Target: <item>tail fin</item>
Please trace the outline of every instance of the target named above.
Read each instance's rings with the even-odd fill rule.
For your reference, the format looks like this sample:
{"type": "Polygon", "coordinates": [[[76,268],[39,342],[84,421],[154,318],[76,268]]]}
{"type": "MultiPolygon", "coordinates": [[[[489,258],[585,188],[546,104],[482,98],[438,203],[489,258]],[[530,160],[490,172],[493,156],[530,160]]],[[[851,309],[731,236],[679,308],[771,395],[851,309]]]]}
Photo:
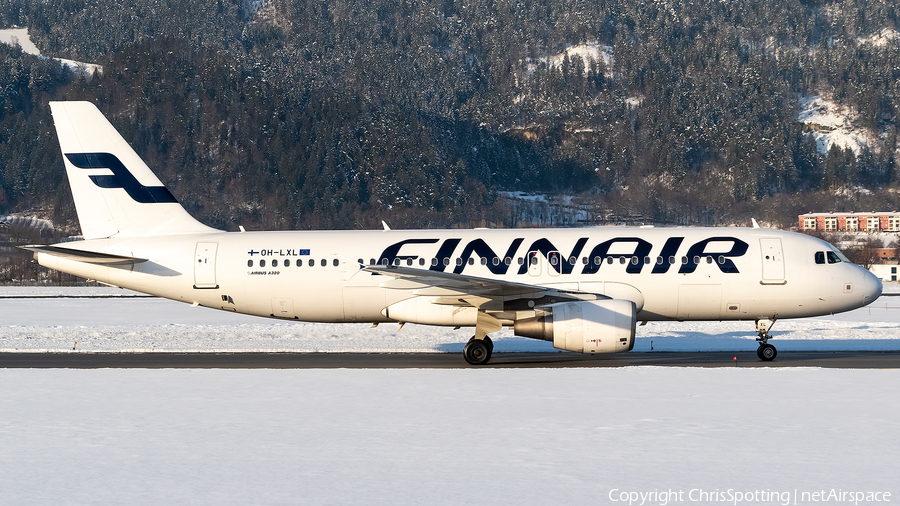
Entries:
{"type": "Polygon", "coordinates": [[[139,236],[190,233],[206,233],[217,231],[202,224],[189,215],[97,108],[91,102],[51,102],[50,105],[82,233],[85,239],[104,238],[114,236],[139,236]]]}

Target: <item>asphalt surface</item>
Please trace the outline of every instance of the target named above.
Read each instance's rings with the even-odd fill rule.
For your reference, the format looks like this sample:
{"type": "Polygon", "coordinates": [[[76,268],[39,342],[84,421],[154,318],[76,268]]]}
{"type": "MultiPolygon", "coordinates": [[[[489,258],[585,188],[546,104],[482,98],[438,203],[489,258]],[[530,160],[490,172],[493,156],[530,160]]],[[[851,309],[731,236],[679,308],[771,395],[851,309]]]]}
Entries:
{"type": "Polygon", "coordinates": [[[428,369],[478,368],[560,368],[650,366],[677,367],[740,367],[744,368],[775,367],[808,367],[866,369],[886,369],[900,368],[900,351],[877,352],[871,351],[801,352],[781,351],[773,362],[761,362],[754,352],[635,352],[622,354],[593,356],[566,352],[536,353],[495,353],[489,364],[482,366],[469,366],[460,354],[440,353],[198,353],[92,353],[82,352],[60,353],[0,353],[0,368],[75,368],[79,369],[120,368],[158,369],[167,368],[232,369],[387,369],[423,368],[428,369]]]}

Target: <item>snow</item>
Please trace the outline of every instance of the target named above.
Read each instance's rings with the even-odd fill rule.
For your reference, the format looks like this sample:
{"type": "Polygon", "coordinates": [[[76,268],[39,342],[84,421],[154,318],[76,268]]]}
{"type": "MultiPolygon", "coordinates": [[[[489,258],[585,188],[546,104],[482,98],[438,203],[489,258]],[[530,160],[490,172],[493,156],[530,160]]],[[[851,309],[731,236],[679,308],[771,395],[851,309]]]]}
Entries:
{"type": "Polygon", "coordinates": [[[850,148],[857,157],[862,150],[874,145],[877,141],[877,137],[867,130],[853,125],[857,115],[843,106],[818,96],[800,96],[800,103],[801,109],[798,115],[798,121],[818,129],[807,134],[816,138],[817,148],[820,153],[827,154],[834,144],[845,149],[850,148]]]}
{"type": "MultiPolygon", "coordinates": [[[[224,312],[157,298],[145,298],[134,292],[112,288],[72,288],[0,287],[0,352],[168,352],[229,352],[252,351],[290,352],[460,352],[473,331],[408,324],[398,331],[398,324],[382,324],[375,328],[368,324],[321,324],[282,321],[224,312]]],[[[772,331],[778,351],[900,350],[900,336],[896,331],[900,318],[900,297],[884,296],[867,307],[846,313],[827,317],[777,321],[772,331]]],[[[733,322],[651,322],[638,328],[634,352],[665,351],[754,351],[757,346],[753,320],[733,322]]],[[[509,329],[492,335],[497,353],[553,351],[551,343],[513,336],[509,329]]],[[[885,293],[900,292],[898,283],[885,283],[885,293]]]]}
{"type": "MultiPolygon", "coordinates": [[[[54,505],[59,504],[393,504],[615,504],[642,503],[812,504],[811,494],[821,492],[897,494],[900,403],[895,402],[900,370],[855,370],[804,368],[622,368],[531,369],[381,370],[0,369],[0,496],[4,504],[54,505]],[[701,490],[727,499],[698,500],[701,490]],[[649,500],[646,495],[670,491],[674,496],[649,500]]],[[[0,349],[66,351],[77,337],[79,350],[298,350],[359,351],[390,350],[459,351],[469,333],[408,325],[398,334],[395,325],[368,326],[288,323],[214,311],[112,288],[0,287],[0,349]]],[[[900,349],[894,330],[900,320],[900,299],[884,297],[868,308],[833,317],[776,322],[778,349],[900,349]]],[[[647,349],[651,338],[656,349],[754,349],[752,322],[724,323],[655,323],[640,328],[639,349],[647,349]]],[[[496,352],[549,350],[549,343],[505,336],[496,341],[496,352]]],[[[900,293],[900,284],[888,283],[885,293],[900,293]]]]}
{"type": "Polygon", "coordinates": [[[883,29],[867,37],[861,37],[857,39],[857,43],[861,45],[866,44],[870,44],[877,47],[883,47],[893,42],[894,43],[900,42],[900,33],[891,28],[883,28],[883,29]]]}
{"type": "Polygon", "coordinates": [[[16,28],[12,29],[8,29],[0,30],[0,42],[10,45],[19,44],[23,51],[28,54],[36,55],[40,55],[38,48],[34,45],[29,36],[27,28],[16,28]]]}
{"type": "Polygon", "coordinates": [[[323,370],[0,370],[0,490],[6,504],[267,504],[520,504],[628,504],[628,493],[672,492],[682,500],[647,501],[643,504],[699,503],[699,490],[738,497],[723,504],[794,504],[793,497],[820,491],[889,493],[897,499],[900,403],[894,402],[900,370],[635,368],[610,369],[323,370]]]}
{"type": "Polygon", "coordinates": [[[575,56],[581,57],[585,64],[585,73],[588,69],[590,60],[600,61],[602,60],[607,67],[611,66],[613,62],[612,52],[613,48],[607,45],[603,45],[596,41],[586,43],[568,46],[564,51],[544,59],[548,66],[561,67],[564,59],[567,54],[571,60],[575,56]]]}
{"type": "MultiPolygon", "coordinates": [[[[18,43],[25,53],[43,57],[37,47],[31,40],[27,28],[13,28],[9,29],[0,29],[0,42],[12,45],[18,43]]],[[[102,65],[80,62],[72,60],[60,58],[54,58],[74,71],[79,71],[83,68],[85,73],[89,75],[96,71],[102,72],[102,65]]]]}

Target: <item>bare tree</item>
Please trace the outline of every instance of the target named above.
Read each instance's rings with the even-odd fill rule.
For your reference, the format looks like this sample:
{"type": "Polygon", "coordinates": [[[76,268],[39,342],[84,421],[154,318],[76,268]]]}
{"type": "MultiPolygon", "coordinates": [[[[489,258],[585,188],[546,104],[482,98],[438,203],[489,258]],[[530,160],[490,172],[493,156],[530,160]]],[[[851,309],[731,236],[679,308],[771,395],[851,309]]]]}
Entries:
{"type": "Polygon", "coordinates": [[[869,238],[864,242],[852,248],[848,249],[844,252],[850,260],[866,269],[870,269],[879,259],[879,250],[883,248],[882,241],[875,238],[869,238]]]}

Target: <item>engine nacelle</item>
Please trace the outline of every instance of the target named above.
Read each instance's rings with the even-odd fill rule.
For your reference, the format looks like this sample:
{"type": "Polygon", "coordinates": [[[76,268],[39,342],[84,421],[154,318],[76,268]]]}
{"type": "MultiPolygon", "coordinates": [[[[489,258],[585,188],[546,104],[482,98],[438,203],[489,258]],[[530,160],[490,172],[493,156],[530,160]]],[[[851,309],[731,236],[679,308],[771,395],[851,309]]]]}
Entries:
{"type": "Polygon", "coordinates": [[[621,299],[607,299],[603,300],[558,303],[548,306],[552,313],[541,317],[515,321],[514,335],[552,341],[555,348],[586,353],[612,353],[630,351],[634,345],[636,322],[636,306],[632,301],[621,299]]]}

